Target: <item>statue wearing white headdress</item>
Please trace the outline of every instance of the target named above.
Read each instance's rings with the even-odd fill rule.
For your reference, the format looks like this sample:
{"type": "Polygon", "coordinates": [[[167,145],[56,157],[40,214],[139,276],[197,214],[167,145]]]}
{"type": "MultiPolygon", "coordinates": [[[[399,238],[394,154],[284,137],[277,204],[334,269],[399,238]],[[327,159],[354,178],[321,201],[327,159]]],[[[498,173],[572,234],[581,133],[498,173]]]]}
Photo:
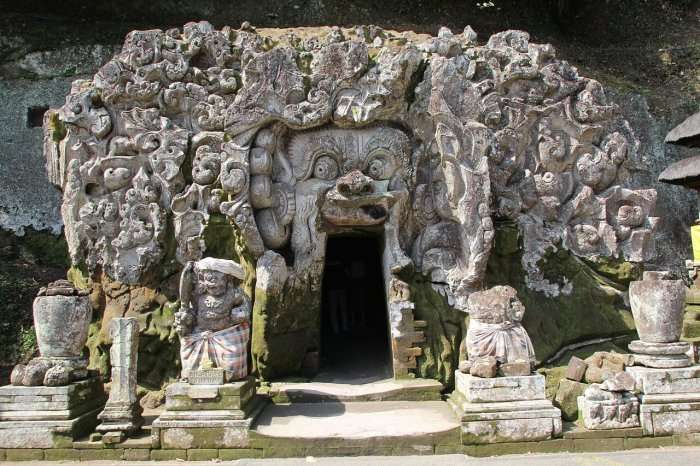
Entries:
{"type": "Polygon", "coordinates": [[[248,376],[247,359],[247,349],[250,333],[251,304],[249,298],[239,286],[245,275],[242,268],[236,261],[211,258],[206,258],[196,262],[188,262],[182,273],[180,283],[180,293],[181,307],[175,316],[175,328],[180,337],[181,345],[182,377],[187,379],[191,371],[213,367],[224,369],[227,380],[238,380],[248,376]]]}

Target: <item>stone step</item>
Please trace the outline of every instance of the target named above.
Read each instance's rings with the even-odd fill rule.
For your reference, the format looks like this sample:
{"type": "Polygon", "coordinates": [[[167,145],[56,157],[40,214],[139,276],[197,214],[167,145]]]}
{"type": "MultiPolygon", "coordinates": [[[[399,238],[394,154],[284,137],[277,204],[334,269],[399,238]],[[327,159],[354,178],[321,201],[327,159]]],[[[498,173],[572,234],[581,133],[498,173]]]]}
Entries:
{"type": "Polygon", "coordinates": [[[255,447],[265,445],[272,441],[275,446],[311,447],[321,445],[328,448],[356,446],[393,446],[400,444],[429,449],[437,445],[454,444],[459,441],[460,424],[446,402],[438,401],[384,401],[382,402],[347,402],[270,404],[261,413],[254,424],[251,438],[255,447]]]}
{"type": "Polygon", "coordinates": [[[381,380],[359,384],[345,383],[319,382],[296,383],[290,382],[273,382],[269,393],[273,403],[355,402],[364,401],[440,401],[443,385],[435,379],[397,379],[389,378],[381,380]]]}

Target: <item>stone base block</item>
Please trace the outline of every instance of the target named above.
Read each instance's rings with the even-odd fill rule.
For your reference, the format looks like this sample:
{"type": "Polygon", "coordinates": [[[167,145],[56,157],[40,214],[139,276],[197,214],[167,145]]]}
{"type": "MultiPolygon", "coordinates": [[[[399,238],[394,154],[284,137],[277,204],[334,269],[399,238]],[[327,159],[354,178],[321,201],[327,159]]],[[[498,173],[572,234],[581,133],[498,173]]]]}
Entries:
{"type": "Polygon", "coordinates": [[[251,377],[244,380],[220,385],[195,385],[184,382],[175,383],[169,386],[166,391],[166,411],[210,411],[221,410],[238,411],[237,418],[242,419],[246,417],[245,407],[248,406],[255,393],[255,379],[251,377]]]}
{"type": "Polygon", "coordinates": [[[82,414],[72,419],[66,420],[38,420],[4,421],[0,422],[0,448],[12,449],[17,448],[71,448],[73,441],[92,432],[99,422],[97,416],[102,408],[98,408],[82,414]]]}
{"type": "Polygon", "coordinates": [[[640,426],[639,411],[639,401],[637,397],[627,392],[616,393],[611,391],[608,399],[592,399],[588,396],[582,396],[578,397],[578,406],[580,415],[583,417],[585,428],[594,430],[631,428],[640,426]]]}
{"type": "Polygon", "coordinates": [[[626,368],[627,372],[634,377],[637,389],[642,393],[646,395],[693,393],[700,394],[700,367],[699,365],[682,368],[669,368],[665,369],[649,368],[635,366],[626,368]]]}
{"type": "Polygon", "coordinates": [[[248,434],[253,421],[262,408],[263,402],[255,396],[255,380],[251,377],[241,381],[220,385],[195,385],[183,382],[170,385],[166,391],[166,411],[155,420],[152,426],[153,443],[165,449],[216,448],[244,448],[248,446],[248,434]]]}
{"type": "Polygon", "coordinates": [[[249,446],[249,433],[251,425],[264,406],[264,402],[259,398],[253,397],[243,410],[228,410],[166,411],[153,422],[152,427],[153,444],[165,449],[216,448],[245,448],[249,446]],[[241,413],[246,413],[242,418],[241,413]]]}
{"type": "Polygon", "coordinates": [[[643,395],[640,410],[640,419],[645,435],[662,436],[700,432],[700,393],[691,396],[665,395],[643,395]]]}
{"type": "Polygon", "coordinates": [[[465,445],[513,442],[540,441],[560,436],[562,432],[561,411],[553,406],[551,402],[545,399],[525,401],[482,403],[470,403],[459,392],[454,392],[449,401],[461,421],[461,442],[465,445]]]}
{"type": "Polygon", "coordinates": [[[66,385],[54,387],[48,386],[0,386],[0,448],[61,448],[70,447],[73,440],[92,431],[98,423],[97,416],[107,401],[100,378],[91,378],[66,385]]]}
{"type": "Polygon", "coordinates": [[[455,391],[461,394],[467,402],[474,403],[511,402],[533,400],[545,400],[545,377],[541,375],[517,376],[486,378],[482,378],[455,371],[455,391]]]}

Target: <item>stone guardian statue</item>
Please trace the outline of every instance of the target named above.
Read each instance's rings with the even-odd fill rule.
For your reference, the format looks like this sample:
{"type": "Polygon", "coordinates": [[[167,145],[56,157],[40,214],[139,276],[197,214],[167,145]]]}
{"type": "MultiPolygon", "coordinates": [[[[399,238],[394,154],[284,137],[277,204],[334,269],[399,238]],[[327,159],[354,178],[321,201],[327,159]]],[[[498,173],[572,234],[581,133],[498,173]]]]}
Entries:
{"type": "Polygon", "coordinates": [[[245,275],[243,269],[236,261],[213,258],[206,258],[195,262],[188,262],[182,273],[180,283],[180,293],[181,307],[175,316],[175,328],[180,337],[181,347],[182,377],[188,380],[193,372],[214,367],[225,370],[225,381],[241,380],[248,375],[247,350],[250,334],[251,303],[249,298],[239,286],[245,275]]]}

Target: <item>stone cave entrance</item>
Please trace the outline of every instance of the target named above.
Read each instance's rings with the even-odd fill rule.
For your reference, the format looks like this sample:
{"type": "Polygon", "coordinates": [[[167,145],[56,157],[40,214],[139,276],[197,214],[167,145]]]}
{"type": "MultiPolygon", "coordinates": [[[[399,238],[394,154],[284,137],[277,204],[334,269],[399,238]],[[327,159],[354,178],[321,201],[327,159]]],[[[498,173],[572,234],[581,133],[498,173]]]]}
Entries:
{"type": "Polygon", "coordinates": [[[360,383],[392,377],[388,316],[381,262],[381,245],[379,237],[328,237],[322,292],[321,333],[321,364],[319,378],[354,381],[360,383]]]}

